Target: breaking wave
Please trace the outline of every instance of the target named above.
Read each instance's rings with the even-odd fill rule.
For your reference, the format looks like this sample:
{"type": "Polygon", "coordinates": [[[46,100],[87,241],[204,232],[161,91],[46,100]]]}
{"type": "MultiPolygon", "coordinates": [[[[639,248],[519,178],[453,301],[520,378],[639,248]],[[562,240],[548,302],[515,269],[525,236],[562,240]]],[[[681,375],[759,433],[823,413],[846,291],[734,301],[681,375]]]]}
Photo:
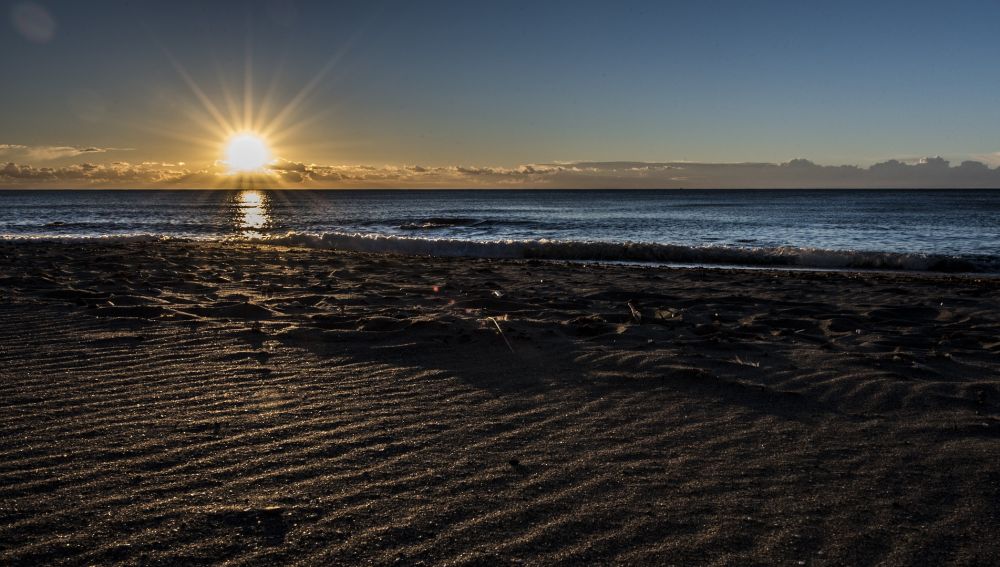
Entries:
{"type": "Polygon", "coordinates": [[[654,243],[550,240],[497,240],[487,241],[339,232],[312,234],[291,232],[285,235],[250,239],[258,243],[354,251],[429,256],[567,260],[730,265],[734,266],[787,267],[826,269],[861,269],[950,272],[1000,272],[1000,257],[971,258],[924,254],[868,251],[833,250],[795,247],[740,247],[713,245],[695,246],[654,243]]]}
{"type": "Polygon", "coordinates": [[[81,243],[96,242],[150,243],[173,241],[227,241],[375,253],[386,253],[417,256],[492,258],[503,259],[533,259],[754,267],[798,268],[826,270],[850,269],[1000,274],[1000,256],[957,256],[879,251],[836,250],[787,246],[764,247],[710,245],[695,246],[655,243],[557,240],[473,240],[364,233],[332,232],[317,234],[291,232],[281,235],[252,237],[242,236],[170,236],[150,234],[71,236],[0,234],[0,241],[81,243]]]}

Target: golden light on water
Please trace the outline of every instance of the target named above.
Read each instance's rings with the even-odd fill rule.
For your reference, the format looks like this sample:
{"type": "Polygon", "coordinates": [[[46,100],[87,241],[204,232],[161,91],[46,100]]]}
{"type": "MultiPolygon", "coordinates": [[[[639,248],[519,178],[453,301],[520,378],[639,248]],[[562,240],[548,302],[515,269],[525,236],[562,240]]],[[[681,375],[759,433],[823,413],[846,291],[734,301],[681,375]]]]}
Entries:
{"type": "Polygon", "coordinates": [[[270,220],[268,199],[265,192],[254,190],[243,190],[236,196],[236,207],[238,212],[237,221],[237,230],[245,236],[252,237],[263,237],[261,230],[267,226],[270,220]]]}

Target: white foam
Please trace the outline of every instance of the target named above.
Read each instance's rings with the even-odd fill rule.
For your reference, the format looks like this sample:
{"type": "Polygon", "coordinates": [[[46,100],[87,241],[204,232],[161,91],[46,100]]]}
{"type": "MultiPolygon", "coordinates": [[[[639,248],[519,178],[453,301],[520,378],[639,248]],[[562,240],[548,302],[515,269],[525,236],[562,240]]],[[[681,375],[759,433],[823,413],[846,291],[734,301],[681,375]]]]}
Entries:
{"type": "Polygon", "coordinates": [[[104,235],[95,235],[91,236],[79,235],[68,236],[56,235],[6,234],[0,234],[0,241],[25,242],[50,242],[70,244],[78,244],[100,242],[123,242],[155,242],[175,240],[194,240],[192,239],[150,234],[104,235]]]}
{"type": "Polygon", "coordinates": [[[978,258],[964,258],[930,254],[842,250],[794,247],[742,247],[711,245],[697,246],[635,242],[578,241],[541,239],[529,240],[491,240],[485,241],[362,233],[332,232],[317,234],[290,232],[283,235],[251,237],[175,237],[147,234],[91,236],[50,236],[0,235],[0,240],[13,241],[76,243],[101,242],[147,242],[199,240],[222,240],[323,249],[422,256],[629,262],[676,264],[829,269],[854,269],[1000,273],[1000,259],[994,257],[978,258]]]}
{"type": "Polygon", "coordinates": [[[690,246],[654,243],[624,242],[540,240],[504,240],[476,241],[442,238],[427,238],[378,234],[336,232],[319,234],[293,233],[280,236],[253,239],[258,242],[291,246],[424,256],[581,260],[737,265],[805,267],[827,269],[860,269],[938,271],[996,271],[1000,266],[978,265],[963,259],[937,255],[887,252],[838,250],[791,247],[772,247],[690,246]]]}

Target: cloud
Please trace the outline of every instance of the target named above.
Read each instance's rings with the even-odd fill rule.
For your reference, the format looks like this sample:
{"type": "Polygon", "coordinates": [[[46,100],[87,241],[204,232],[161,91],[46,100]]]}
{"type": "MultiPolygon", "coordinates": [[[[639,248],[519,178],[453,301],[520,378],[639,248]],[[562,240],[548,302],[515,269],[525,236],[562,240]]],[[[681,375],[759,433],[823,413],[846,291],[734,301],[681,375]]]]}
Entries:
{"type": "Polygon", "coordinates": [[[0,157],[11,159],[25,159],[33,161],[51,161],[66,158],[71,158],[86,154],[93,154],[117,151],[131,151],[131,148],[106,148],[91,146],[84,147],[78,146],[32,146],[17,144],[0,144],[0,157]]]}
{"type": "Polygon", "coordinates": [[[22,2],[12,5],[11,10],[11,18],[14,28],[26,39],[34,43],[44,44],[52,40],[56,31],[56,23],[49,12],[42,6],[33,2],[22,2]]]}
{"type": "MultiPolygon", "coordinates": [[[[939,157],[930,157],[911,163],[891,159],[865,168],[851,165],[825,166],[801,158],[782,163],[709,163],[620,161],[523,164],[515,167],[454,165],[446,166],[404,165],[327,165],[281,160],[271,166],[272,176],[262,183],[289,188],[479,188],[498,187],[521,188],[940,188],[1000,188],[1000,170],[978,161],[965,161],[956,166],[939,157]]],[[[12,161],[0,166],[0,187],[163,187],[222,188],[239,186],[240,178],[227,173],[225,167],[217,163],[200,169],[187,168],[183,163],[147,162],[135,164],[120,161],[107,164],[87,162],[59,167],[28,165],[12,161]]],[[[77,155],[90,155],[111,151],[104,148],[73,148],[77,155]]],[[[0,146],[0,155],[6,150],[9,146],[0,146]]]]}
{"type": "Polygon", "coordinates": [[[10,162],[0,166],[0,184],[13,187],[34,186],[61,187],[148,187],[167,186],[188,182],[204,182],[206,187],[215,179],[215,173],[208,171],[197,172],[175,167],[164,167],[159,164],[132,164],[125,162],[116,162],[109,164],[96,164],[88,162],[61,167],[38,167],[10,162]]]}
{"type": "Polygon", "coordinates": [[[989,166],[994,167],[1000,167],[1000,152],[995,152],[991,153],[985,154],[980,154],[973,156],[976,160],[984,163],[989,166]]]}

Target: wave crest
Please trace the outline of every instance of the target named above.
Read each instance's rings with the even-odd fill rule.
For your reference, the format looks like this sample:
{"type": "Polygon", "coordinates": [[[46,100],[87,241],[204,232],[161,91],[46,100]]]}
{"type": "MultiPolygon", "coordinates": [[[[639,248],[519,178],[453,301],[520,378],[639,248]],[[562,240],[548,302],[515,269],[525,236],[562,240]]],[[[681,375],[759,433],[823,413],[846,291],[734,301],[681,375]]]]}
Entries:
{"type": "MultiPolygon", "coordinates": [[[[899,271],[964,272],[1000,274],[1000,256],[961,257],[929,254],[870,251],[836,250],[787,246],[777,247],[743,247],[712,245],[695,246],[637,242],[578,241],[541,239],[531,240],[497,240],[485,241],[362,233],[332,232],[317,234],[290,232],[283,235],[252,237],[234,236],[221,239],[229,241],[374,253],[387,253],[418,256],[569,260],[760,267],[778,267],[824,269],[859,269],[899,271]]],[[[214,241],[219,237],[174,237],[146,234],[86,236],[0,235],[0,240],[11,242],[53,242],[68,243],[115,242],[214,241]]]]}
{"type": "Polygon", "coordinates": [[[1000,260],[992,258],[969,259],[939,255],[887,252],[838,250],[792,247],[737,247],[710,245],[698,246],[634,242],[574,241],[548,240],[501,240],[483,241],[340,232],[313,234],[291,232],[285,235],[250,239],[259,243],[368,252],[429,256],[609,261],[789,267],[829,269],[863,269],[953,272],[1000,272],[1000,260]]]}

